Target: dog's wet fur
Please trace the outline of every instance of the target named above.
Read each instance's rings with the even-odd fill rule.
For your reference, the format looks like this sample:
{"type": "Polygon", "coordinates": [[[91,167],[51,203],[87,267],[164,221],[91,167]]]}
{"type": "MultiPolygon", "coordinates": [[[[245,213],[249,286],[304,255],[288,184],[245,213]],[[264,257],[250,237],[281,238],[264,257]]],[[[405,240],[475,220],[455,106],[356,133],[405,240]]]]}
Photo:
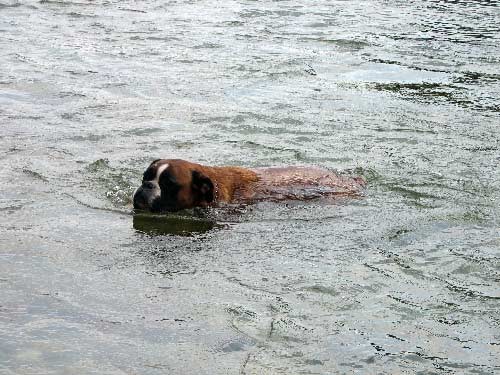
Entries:
{"type": "Polygon", "coordinates": [[[326,169],[315,167],[285,167],[257,168],[251,169],[239,167],[214,167],[202,165],[178,159],[159,159],[152,162],[143,174],[142,185],[134,192],[133,199],[134,209],[155,212],[172,212],[197,207],[216,206],[220,203],[251,203],[266,200],[304,200],[322,197],[353,196],[358,196],[366,184],[365,180],[361,177],[354,177],[342,175],[326,169]]]}

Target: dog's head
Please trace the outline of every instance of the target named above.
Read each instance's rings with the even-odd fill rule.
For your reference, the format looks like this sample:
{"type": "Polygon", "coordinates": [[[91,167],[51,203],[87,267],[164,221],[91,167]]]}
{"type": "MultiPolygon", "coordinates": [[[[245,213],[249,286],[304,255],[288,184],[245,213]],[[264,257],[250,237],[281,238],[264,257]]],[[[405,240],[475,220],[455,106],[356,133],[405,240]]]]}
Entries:
{"type": "Polygon", "coordinates": [[[210,178],[203,172],[203,167],[200,165],[181,160],[175,160],[159,159],[152,162],[143,174],[142,185],[134,192],[133,199],[133,204],[135,209],[147,210],[153,212],[162,212],[166,211],[173,212],[188,208],[199,207],[205,207],[214,201],[214,184],[210,178]]]}

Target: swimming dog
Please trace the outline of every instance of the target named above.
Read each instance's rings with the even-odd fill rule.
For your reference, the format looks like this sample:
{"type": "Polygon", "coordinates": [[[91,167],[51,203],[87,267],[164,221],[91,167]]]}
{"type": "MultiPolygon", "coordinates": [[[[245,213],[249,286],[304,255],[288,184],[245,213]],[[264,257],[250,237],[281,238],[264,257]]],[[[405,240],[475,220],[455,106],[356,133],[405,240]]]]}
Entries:
{"type": "Polygon", "coordinates": [[[197,207],[216,206],[220,203],[251,203],[266,200],[278,201],[283,200],[304,200],[322,197],[353,196],[358,196],[366,183],[363,177],[349,177],[323,168],[313,167],[291,167],[247,168],[226,166],[222,167],[207,166],[178,159],[159,159],[153,161],[143,174],[142,185],[133,193],[133,203],[134,209],[156,212],[172,212],[197,207]]]}

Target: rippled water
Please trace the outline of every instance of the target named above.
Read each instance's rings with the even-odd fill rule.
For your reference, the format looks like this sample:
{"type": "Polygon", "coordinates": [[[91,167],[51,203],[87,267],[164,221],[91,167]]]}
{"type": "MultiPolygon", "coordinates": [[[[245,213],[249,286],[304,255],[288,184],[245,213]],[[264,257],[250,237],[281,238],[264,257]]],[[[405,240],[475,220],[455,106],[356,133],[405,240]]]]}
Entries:
{"type": "Polygon", "coordinates": [[[488,374],[500,371],[500,238],[499,234],[500,164],[500,5],[498,1],[317,1],[313,3],[294,1],[28,1],[0,0],[0,314],[0,373],[197,374],[467,373],[488,374]],[[335,202],[271,203],[162,216],[131,215],[130,196],[148,162],[158,157],[176,157],[214,165],[317,165],[364,175],[370,183],[365,198],[335,202]]]}

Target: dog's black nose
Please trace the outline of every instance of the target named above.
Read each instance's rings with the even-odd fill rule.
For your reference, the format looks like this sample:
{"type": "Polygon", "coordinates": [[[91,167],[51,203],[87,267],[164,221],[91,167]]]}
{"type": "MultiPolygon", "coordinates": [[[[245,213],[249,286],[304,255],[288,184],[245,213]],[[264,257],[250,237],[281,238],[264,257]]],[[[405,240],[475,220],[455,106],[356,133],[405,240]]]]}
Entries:
{"type": "Polygon", "coordinates": [[[141,186],[135,193],[133,199],[133,203],[134,209],[143,209],[147,208],[147,199],[141,186]]]}

